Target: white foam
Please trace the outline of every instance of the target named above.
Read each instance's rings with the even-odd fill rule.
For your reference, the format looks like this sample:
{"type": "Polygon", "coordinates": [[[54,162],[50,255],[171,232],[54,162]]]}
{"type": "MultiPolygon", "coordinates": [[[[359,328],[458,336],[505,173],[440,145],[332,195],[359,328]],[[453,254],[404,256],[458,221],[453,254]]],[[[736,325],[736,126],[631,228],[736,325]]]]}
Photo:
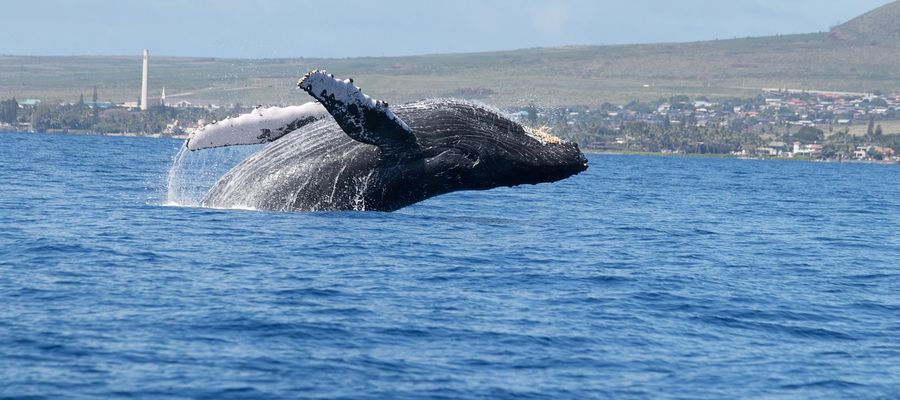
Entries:
{"type": "Polygon", "coordinates": [[[328,112],[322,105],[316,102],[311,102],[298,106],[260,108],[233,118],[229,118],[207,126],[192,134],[187,143],[187,148],[192,151],[202,149],[227,146],[257,144],[269,142],[279,138],[295,130],[297,122],[307,119],[317,120],[327,116],[328,112]]]}
{"type": "Polygon", "coordinates": [[[189,151],[187,147],[183,146],[173,160],[167,176],[167,192],[163,206],[186,207],[198,207],[206,193],[224,173],[257,151],[263,145],[227,147],[212,149],[196,152],[189,151]]]}

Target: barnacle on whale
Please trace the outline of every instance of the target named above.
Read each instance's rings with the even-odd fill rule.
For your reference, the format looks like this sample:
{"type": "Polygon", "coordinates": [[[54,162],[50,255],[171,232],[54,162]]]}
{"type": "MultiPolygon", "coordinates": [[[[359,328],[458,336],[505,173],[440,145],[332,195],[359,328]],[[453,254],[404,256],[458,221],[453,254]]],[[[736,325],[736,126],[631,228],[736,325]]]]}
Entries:
{"type": "Polygon", "coordinates": [[[551,134],[550,133],[550,127],[544,125],[536,128],[527,126],[523,126],[523,127],[528,135],[540,141],[545,144],[559,144],[561,141],[561,139],[551,134]]]}

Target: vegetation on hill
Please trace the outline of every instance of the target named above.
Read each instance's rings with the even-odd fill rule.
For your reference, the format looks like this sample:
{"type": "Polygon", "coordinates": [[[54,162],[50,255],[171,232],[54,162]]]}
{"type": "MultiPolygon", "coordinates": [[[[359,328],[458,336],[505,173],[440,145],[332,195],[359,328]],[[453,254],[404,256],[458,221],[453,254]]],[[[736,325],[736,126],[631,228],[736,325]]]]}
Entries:
{"type": "MultiPolygon", "coordinates": [[[[900,2],[892,3],[835,28],[832,32],[699,42],[609,46],[580,46],[466,54],[447,54],[401,57],[329,59],[236,59],[151,57],[150,84],[154,96],[165,86],[170,103],[182,99],[195,103],[296,104],[310,99],[295,88],[296,79],[309,69],[326,68],[337,75],[354,77],[370,95],[396,103],[441,96],[470,97],[503,107],[536,104],[543,106],[578,105],[599,105],[606,101],[620,103],[684,94],[694,96],[722,97],[755,95],[763,87],[774,87],[862,92],[900,92],[900,40],[896,40],[900,22],[900,2]]],[[[0,56],[0,98],[37,98],[72,102],[95,85],[101,86],[103,99],[117,102],[134,101],[139,97],[141,59],[138,48],[132,57],[46,57],[0,56]]]]}
{"type": "Polygon", "coordinates": [[[877,41],[887,41],[900,39],[900,2],[895,1],[871,11],[843,24],[842,24],[831,29],[832,38],[841,39],[872,40],[877,41]]]}

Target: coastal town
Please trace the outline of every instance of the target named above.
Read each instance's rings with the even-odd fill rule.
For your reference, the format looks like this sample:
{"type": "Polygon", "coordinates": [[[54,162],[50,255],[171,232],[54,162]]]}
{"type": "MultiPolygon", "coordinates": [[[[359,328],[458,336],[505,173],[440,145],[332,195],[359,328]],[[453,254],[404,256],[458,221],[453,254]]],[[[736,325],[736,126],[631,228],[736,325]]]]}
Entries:
{"type": "Polygon", "coordinates": [[[750,158],[798,158],[843,161],[899,161],[897,150],[900,145],[900,94],[852,93],[779,89],[764,89],[754,98],[711,100],[705,97],[676,96],[651,102],[634,101],[624,105],[603,104],[597,107],[574,107],[546,110],[528,107],[516,111],[514,115],[526,122],[551,126],[556,134],[574,139],[593,150],[672,153],[724,154],[750,158]]]}
{"type": "MultiPolygon", "coordinates": [[[[527,125],[548,127],[558,136],[577,142],[589,150],[613,152],[638,152],[680,154],[715,154],[749,158],[790,158],[841,161],[900,162],[900,94],[831,92],[810,90],[762,89],[759,95],[750,98],[712,99],[701,97],[676,96],[649,102],[635,101],[621,105],[577,106],[550,108],[531,106],[507,110],[510,116],[527,125]]],[[[87,102],[82,94],[76,102],[45,102],[40,99],[0,100],[0,131],[93,133],[184,137],[208,123],[252,110],[240,104],[219,105],[210,103],[196,104],[186,100],[166,101],[165,91],[144,111],[138,102],[99,101],[96,88],[87,102]]]]}

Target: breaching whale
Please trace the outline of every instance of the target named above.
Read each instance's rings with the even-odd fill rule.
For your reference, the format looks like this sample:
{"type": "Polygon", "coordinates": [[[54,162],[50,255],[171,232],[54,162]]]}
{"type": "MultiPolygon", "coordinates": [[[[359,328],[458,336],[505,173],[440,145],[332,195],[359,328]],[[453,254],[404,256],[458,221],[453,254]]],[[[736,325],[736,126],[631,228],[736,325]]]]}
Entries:
{"type": "Polygon", "coordinates": [[[564,141],[540,130],[529,129],[484,106],[458,100],[427,100],[395,106],[370,98],[355,86],[352,79],[340,80],[318,69],[303,76],[297,85],[317,100],[300,106],[277,108],[259,108],[248,114],[215,123],[195,133],[185,144],[190,150],[233,145],[272,142],[224,174],[207,193],[201,203],[205,207],[292,211],[360,210],[392,211],[440,194],[462,190],[480,190],[498,187],[559,181],[587,169],[587,160],[576,144],[564,141]]]}

